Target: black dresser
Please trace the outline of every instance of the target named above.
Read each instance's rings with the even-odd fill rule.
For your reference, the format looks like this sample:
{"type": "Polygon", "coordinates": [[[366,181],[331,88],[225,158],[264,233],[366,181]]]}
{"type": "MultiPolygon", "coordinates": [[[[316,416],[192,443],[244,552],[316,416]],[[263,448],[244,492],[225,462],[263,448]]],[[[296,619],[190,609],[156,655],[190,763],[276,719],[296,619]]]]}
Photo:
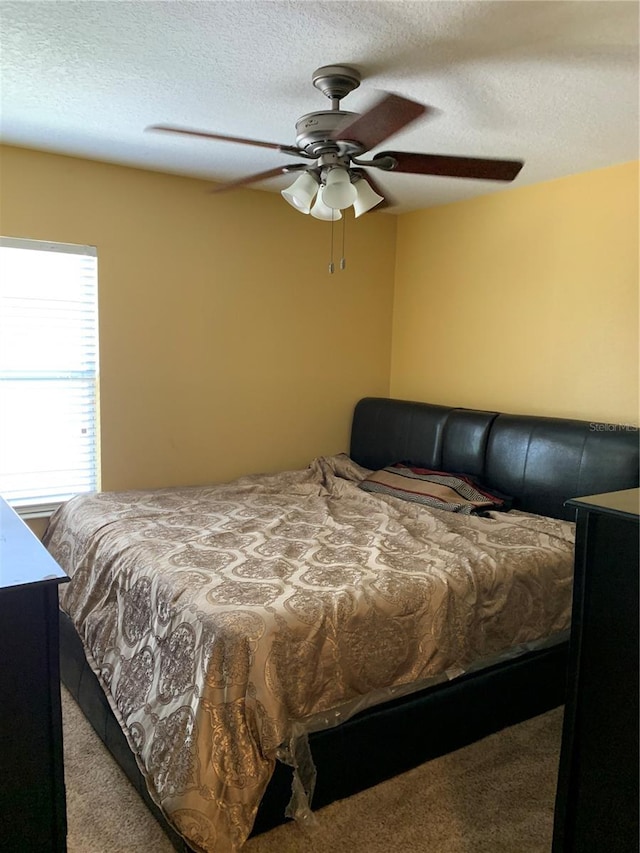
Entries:
{"type": "Polygon", "coordinates": [[[568,681],[554,825],[553,853],[638,853],[638,678],[639,512],[640,490],[632,489],[571,500],[566,504],[577,509],[575,570],[568,681]]]}
{"type": "Polygon", "coordinates": [[[59,853],[66,850],[66,810],[63,765],[61,705],[59,675],[58,584],[70,580],[31,531],[10,507],[0,499],[0,853],[59,853]]]}

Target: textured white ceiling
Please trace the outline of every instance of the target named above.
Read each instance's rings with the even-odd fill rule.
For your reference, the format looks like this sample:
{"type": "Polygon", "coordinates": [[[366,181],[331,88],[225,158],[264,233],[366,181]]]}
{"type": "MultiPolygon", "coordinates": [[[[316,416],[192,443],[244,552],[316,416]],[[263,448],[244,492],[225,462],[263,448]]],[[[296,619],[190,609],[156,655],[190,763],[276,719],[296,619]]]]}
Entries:
{"type": "MultiPolygon", "coordinates": [[[[328,100],[311,85],[311,73],[320,65],[343,63],[355,66],[363,76],[362,86],[343,100],[342,109],[362,112],[375,98],[378,90],[392,91],[437,107],[438,115],[408,128],[378,147],[384,149],[525,160],[525,166],[513,186],[529,184],[638,158],[639,102],[638,3],[613,0],[467,2],[463,0],[410,2],[237,0],[233,1],[84,0],[59,2],[0,2],[0,138],[6,143],[220,181],[294,162],[278,152],[228,143],[144,133],[145,126],[158,123],[181,125],[290,145],[295,143],[295,122],[303,113],[331,108],[328,100]]],[[[503,184],[463,179],[375,173],[379,183],[393,193],[401,212],[502,190],[503,184]]],[[[275,191],[292,182],[285,176],[257,187],[275,191]]]]}

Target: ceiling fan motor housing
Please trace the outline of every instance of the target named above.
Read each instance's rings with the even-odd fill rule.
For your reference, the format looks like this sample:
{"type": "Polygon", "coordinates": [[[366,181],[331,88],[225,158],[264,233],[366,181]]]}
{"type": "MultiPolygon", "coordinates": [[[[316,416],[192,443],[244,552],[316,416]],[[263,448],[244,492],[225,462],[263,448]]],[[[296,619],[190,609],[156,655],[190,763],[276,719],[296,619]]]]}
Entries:
{"type": "Polygon", "coordinates": [[[310,155],[316,157],[330,148],[337,151],[339,148],[355,156],[363,151],[365,147],[354,141],[340,140],[339,144],[332,138],[335,131],[349,119],[358,117],[358,113],[339,110],[332,110],[309,113],[300,117],[296,123],[296,145],[310,155]]]}

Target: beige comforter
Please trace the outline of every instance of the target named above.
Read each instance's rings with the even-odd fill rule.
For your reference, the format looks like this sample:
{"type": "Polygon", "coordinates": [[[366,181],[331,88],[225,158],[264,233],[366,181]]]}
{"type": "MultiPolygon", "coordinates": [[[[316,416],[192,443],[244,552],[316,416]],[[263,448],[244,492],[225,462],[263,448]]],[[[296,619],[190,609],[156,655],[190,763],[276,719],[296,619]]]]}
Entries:
{"type": "Polygon", "coordinates": [[[519,513],[496,513],[490,518],[457,515],[367,493],[356,487],[367,472],[343,455],[317,459],[305,470],[243,478],[227,485],[141,492],[104,493],[74,498],[56,513],[45,536],[47,547],[73,580],[61,590],[61,604],[73,620],[157,802],[194,849],[218,853],[239,848],[248,835],[281,744],[287,744],[297,722],[338,719],[334,711],[386,688],[465,669],[474,662],[517,644],[531,642],[567,628],[570,618],[573,524],[519,513]]]}

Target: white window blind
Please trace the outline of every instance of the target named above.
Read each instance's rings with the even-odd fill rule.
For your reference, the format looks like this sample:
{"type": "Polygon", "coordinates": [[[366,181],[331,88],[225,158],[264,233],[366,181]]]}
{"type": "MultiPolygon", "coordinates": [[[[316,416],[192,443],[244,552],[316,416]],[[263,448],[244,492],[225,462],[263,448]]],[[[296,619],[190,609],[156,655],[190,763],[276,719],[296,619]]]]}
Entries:
{"type": "Polygon", "coordinates": [[[44,515],[75,494],[98,489],[98,440],[97,255],[93,247],[0,237],[0,494],[21,514],[44,515]]]}

